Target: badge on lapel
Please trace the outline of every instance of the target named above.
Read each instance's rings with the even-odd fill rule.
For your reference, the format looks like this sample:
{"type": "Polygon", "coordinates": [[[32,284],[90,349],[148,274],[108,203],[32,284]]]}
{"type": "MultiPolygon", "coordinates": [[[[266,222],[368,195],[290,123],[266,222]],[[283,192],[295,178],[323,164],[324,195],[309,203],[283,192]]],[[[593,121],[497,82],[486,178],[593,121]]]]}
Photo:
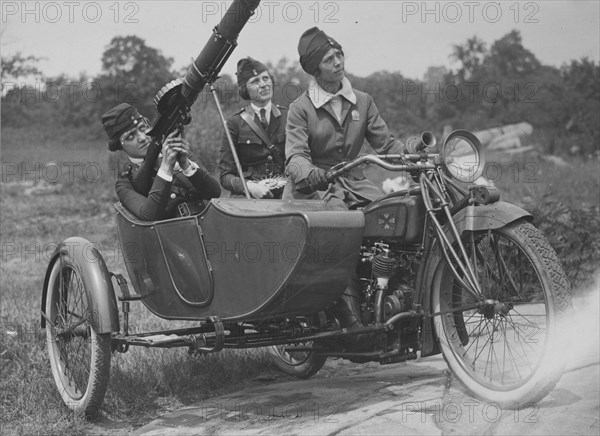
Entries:
{"type": "Polygon", "coordinates": [[[360,115],[358,111],[356,109],[351,112],[352,120],[355,121],[360,121],[360,115]]]}

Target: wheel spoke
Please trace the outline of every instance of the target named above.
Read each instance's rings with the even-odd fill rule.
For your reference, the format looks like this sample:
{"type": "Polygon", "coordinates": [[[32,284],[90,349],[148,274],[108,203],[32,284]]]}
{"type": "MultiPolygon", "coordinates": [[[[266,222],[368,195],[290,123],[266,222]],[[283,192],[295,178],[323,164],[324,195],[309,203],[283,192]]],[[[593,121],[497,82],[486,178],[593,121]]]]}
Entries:
{"type": "Polygon", "coordinates": [[[72,398],[76,400],[82,396],[86,390],[90,374],[90,368],[91,362],[89,328],[89,315],[84,287],[80,275],[73,266],[67,265],[61,257],[57,285],[53,288],[56,296],[53,303],[53,313],[54,323],[52,336],[53,346],[57,351],[57,357],[63,384],[72,398]]]}
{"type": "Polygon", "coordinates": [[[86,263],[75,263],[66,253],[60,255],[52,267],[46,291],[46,301],[47,347],[53,375],[65,404],[73,411],[90,416],[95,415],[103,398],[108,382],[111,352],[110,333],[99,334],[92,328],[90,304],[82,275],[94,267],[86,263]]]}
{"type": "Polygon", "coordinates": [[[517,242],[501,232],[488,231],[479,233],[469,232],[464,241],[467,255],[482,289],[482,300],[474,301],[471,296],[452,275],[450,269],[444,270],[445,277],[440,280],[445,292],[440,291],[440,303],[434,316],[439,316],[446,332],[448,346],[464,368],[469,368],[470,377],[487,386],[505,389],[525,383],[538,368],[546,345],[545,338],[548,321],[548,300],[536,266],[517,242]]]}

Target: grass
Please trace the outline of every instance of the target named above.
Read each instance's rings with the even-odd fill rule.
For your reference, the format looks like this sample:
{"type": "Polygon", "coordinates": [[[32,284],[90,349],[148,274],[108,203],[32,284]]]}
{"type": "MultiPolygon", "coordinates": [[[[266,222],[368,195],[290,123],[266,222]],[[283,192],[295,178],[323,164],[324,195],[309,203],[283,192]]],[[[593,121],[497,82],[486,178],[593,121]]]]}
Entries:
{"type": "MultiPolygon", "coordinates": [[[[82,236],[96,244],[102,253],[109,270],[127,275],[117,243],[113,207],[116,197],[113,186],[113,176],[108,167],[108,153],[102,140],[78,141],[76,132],[58,142],[57,135],[43,135],[35,131],[2,129],[2,171],[0,233],[2,237],[2,259],[0,265],[0,361],[2,376],[0,380],[1,434],[78,434],[105,431],[113,420],[128,422],[130,427],[140,426],[174,404],[185,405],[235,388],[270,366],[264,350],[226,350],[217,354],[191,359],[183,349],[168,350],[131,348],[127,354],[113,353],[110,383],[102,409],[103,421],[95,424],[72,415],[62,403],[55,386],[46,354],[45,333],[39,326],[41,291],[46,267],[56,245],[69,236],[82,236]],[[83,173],[87,169],[101,168],[101,176],[96,172],[83,173]],[[60,177],[50,171],[60,167],[62,173],[60,177]]],[[[136,329],[148,331],[186,326],[184,322],[168,322],[153,315],[139,304],[133,303],[130,318],[136,329]]]]}
{"type": "MultiPolygon", "coordinates": [[[[39,327],[41,289],[47,263],[56,244],[70,236],[79,235],[95,243],[103,254],[109,270],[127,275],[117,245],[113,209],[116,199],[104,141],[86,137],[85,131],[62,134],[2,128],[2,170],[0,232],[2,236],[2,257],[0,265],[0,362],[2,375],[0,379],[0,413],[2,434],[72,434],[109,432],[115,421],[126,422],[127,427],[118,427],[116,433],[144,424],[158,412],[198,401],[235,388],[270,365],[263,350],[226,351],[193,359],[182,349],[164,350],[132,348],[127,354],[113,354],[110,383],[103,407],[103,421],[95,424],[73,416],[63,405],[55,387],[45,349],[45,334],[39,327]],[[101,176],[91,172],[84,176],[83,169],[101,168],[101,176]],[[50,171],[57,168],[64,171],[58,179],[50,171]]],[[[580,261],[595,268],[598,264],[598,220],[598,160],[570,162],[566,165],[531,154],[514,161],[491,160],[493,168],[500,169],[500,175],[487,174],[502,190],[504,199],[535,213],[563,260],[576,262],[582,249],[588,249],[593,255],[580,261]]],[[[140,305],[133,305],[130,320],[141,330],[173,328],[186,324],[166,321],[154,316],[140,305]]],[[[370,176],[380,180],[394,175],[369,171],[370,176]]]]}

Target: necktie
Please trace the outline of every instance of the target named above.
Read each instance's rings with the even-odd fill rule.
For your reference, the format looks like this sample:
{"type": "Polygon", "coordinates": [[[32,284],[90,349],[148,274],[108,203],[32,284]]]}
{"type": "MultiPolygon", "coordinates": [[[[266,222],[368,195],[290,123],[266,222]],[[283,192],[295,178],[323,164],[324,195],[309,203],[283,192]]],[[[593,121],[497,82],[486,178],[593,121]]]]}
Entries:
{"type": "Polygon", "coordinates": [[[262,126],[264,130],[267,130],[268,126],[268,123],[266,117],[266,109],[262,108],[261,110],[260,108],[260,121],[262,126]]]}
{"type": "Polygon", "coordinates": [[[331,107],[335,114],[339,122],[341,123],[341,119],[342,105],[341,98],[338,96],[333,96],[335,97],[331,98],[330,103],[331,107]]]}

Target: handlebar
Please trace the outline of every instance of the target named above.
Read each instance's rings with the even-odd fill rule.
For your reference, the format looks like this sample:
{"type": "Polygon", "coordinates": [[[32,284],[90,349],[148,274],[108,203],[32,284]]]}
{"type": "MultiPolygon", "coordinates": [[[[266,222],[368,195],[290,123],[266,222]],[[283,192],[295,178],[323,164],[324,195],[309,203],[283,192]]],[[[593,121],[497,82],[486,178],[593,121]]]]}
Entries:
{"type": "Polygon", "coordinates": [[[364,163],[374,163],[383,168],[390,171],[432,170],[436,168],[436,162],[439,158],[439,154],[432,154],[423,153],[419,154],[399,154],[377,155],[362,155],[349,162],[338,164],[327,171],[327,178],[329,182],[333,182],[338,177],[345,172],[364,163]],[[393,164],[385,161],[387,160],[401,160],[406,163],[401,164],[393,164]],[[425,162],[423,161],[433,159],[434,163],[425,162]]]}

